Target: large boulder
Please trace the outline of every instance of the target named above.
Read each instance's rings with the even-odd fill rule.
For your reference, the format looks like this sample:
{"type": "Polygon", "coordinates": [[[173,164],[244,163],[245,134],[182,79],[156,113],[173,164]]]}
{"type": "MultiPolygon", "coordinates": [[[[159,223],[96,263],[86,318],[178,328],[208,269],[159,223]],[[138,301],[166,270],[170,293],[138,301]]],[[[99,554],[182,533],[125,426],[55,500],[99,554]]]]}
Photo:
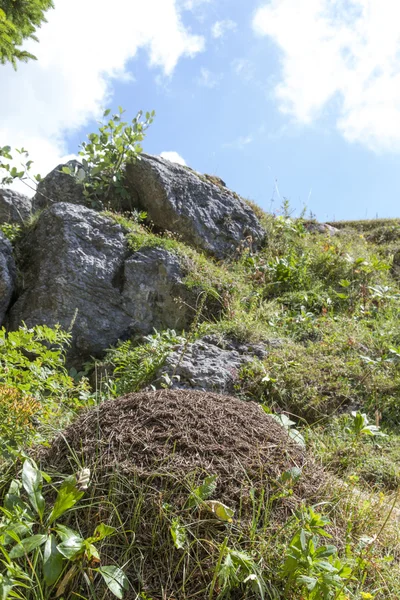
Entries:
{"type": "Polygon", "coordinates": [[[32,212],[32,202],[30,198],[11,189],[0,189],[0,224],[8,223],[11,224],[22,224],[29,218],[32,212]]]}
{"type": "Polygon", "coordinates": [[[125,261],[123,276],[122,293],[123,306],[131,321],[130,327],[136,333],[147,334],[154,329],[163,329],[167,328],[179,330],[187,329],[196,314],[196,294],[185,285],[183,281],[185,274],[181,261],[177,255],[162,248],[146,247],[136,252],[125,261]]]}
{"type": "Polygon", "coordinates": [[[241,368],[257,359],[264,359],[267,354],[266,344],[250,344],[242,343],[232,340],[220,339],[216,336],[210,335],[191,343],[177,347],[167,358],[163,366],[159,371],[154,382],[157,387],[162,386],[165,382],[166,374],[170,380],[169,385],[174,389],[194,389],[202,391],[210,391],[227,394],[232,394],[235,390],[235,385],[238,381],[241,368]]]}
{"type": "Polygon", "coordinates": [[[11,244],[7,238],[0,232],[0,326],[2,325],[13,294],[16,276],[16,271],[12,248],[11,244]]]}
{"type": "Polygon", "coordinates": [[[37,187],[36,193],[32,201],[32,207],[34,212],[60,202],[67,202],[73,204],[83,205],[87,202],[83,192],[83,186],[72,176],[67,173],[62,172],[62,167],[67,167],[74,169],[82,165],[76,160],[72,160],[64,164],[59,165],[40,181],[37,187]]]}
{"type": "Polygon", "coordinates": [[[173,232],[179,235],[183,241],[220,259],[233,257],[239,248],[247,245],[256,250],[264,239],[265,233],[252,209],[236,194],[224,186],[222,181],[217,178],[207,177],[188,168],[158,157],[142,154],[140,159],[126,167],[126,180],[135,208],[145,210],[156,228],[173,232]]]}
{"type": "Polygon", "coordinates": [[[150,333],[154,327],[162,328],[169,327],[183,328],[188,326],[195,313],[195,296],[183,283],[184,273],[177,256],[161,248],[145,248],[134,253],[129,250],[123,230],[120,225],[90,209],[66,203],[58,203],[42,212],[35,227],[20,244],[19,248],[22,288],[18,299],[10,311],[9,326],[15,330],[23,320],[30,326],[41,324],[52,326],[58,323],[64,328],[72,332],[73,339],[69,357],[70,364],[78,364],[92,356],[101,356],[106,348],[135,334],[150,333]],[[177,297],[184,301],[180,306],[174,301],[177,297]]]}

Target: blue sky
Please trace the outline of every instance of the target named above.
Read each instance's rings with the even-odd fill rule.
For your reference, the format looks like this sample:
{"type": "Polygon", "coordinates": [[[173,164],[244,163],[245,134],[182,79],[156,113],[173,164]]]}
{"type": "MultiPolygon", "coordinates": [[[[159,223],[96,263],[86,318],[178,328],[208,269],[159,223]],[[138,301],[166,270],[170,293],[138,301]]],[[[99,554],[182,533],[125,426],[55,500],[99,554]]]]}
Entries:
{"type": "Polygon", "coordinates": [[[129,119],[140,109],[157,111],[143,147],[149,153],[175,152],[194,169],[220,176],[231,188],[269,210],[278,210],[284,196],[298,214],[304,206],[321,220],[386,217],[399,217],[400,179],[400,8],[395,0],[146,0],[114,0],[112,5],[101,0],[58,0],[39,36],[40,42],[32,47],[39,61],[21,66],[16,74],[9,67],[0,67],[0,87],[7,92],[0,100],[0,142],[26,146],[41,173],[48,171],[64,157],[76,153],[79,142],[95,127],[102,108],[123,106],[129,119]]]}

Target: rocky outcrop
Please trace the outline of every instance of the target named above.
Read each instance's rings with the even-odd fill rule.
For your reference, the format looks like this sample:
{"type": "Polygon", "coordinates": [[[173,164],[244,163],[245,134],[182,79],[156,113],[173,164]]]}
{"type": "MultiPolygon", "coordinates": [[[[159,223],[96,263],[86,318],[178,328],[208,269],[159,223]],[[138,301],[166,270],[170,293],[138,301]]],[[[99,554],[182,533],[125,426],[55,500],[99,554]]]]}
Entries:
{"type": "Polygon", "coordinates": [[[135,208],[146,211],[156,228],[173,232],[179,235],[183,241],[220,259],[234,257],[239,248],[247,245],[256,250],[264,240],[265,233],[253,211],[240,197],[224,186],[222,181],[217,178],[203,176],[188,168],[158,157],[142,154],[141,159],[126,167],[126,180],[135,208]]]}
{"type": "Polygon", "coordinates": [[[3,323],[6,312],[10,303],[14,289],[16,275],[16,271],[11,244],[0,231],[0,327],[3,323]]]}
{"type": "Polygon", "coordinates": [[[148,247],[136,252],[125,261],[122,286],[122,294],[123,306],[131,321],[130,327],[136,333],[148,333],[154,329],[162,329],[169,328],[179,330],[186,329],[190,324],[196,312],[196,294],[183,283],[184,271],[178,256],[161,248],[154,248],[148,247]]]}
{"type": "Polygon", "coordinates": [[[67,202],[73,204],[84,205],[86,200],[83,194],[83,187],[76,179],[67,173],[62,172],[62,167],[69,167],[73,169],[81,165],[77,160],[72,160],[64,164],[60,164],[39,182],[36,193],[32,201],[32,206],[34,212],[60,202],[67,202]]]}
{"type": "Polygon", "coordinates": [[[29,327],[38,323],[53,326],[58,322],[64,329],[71,330],[73,337],[69,360],[70,364],[81,362],[91,356],[100,356],[107,347],[138,333],[149,333],[154,328],[186,328],[194,316],[195,292],[190,292],[183,283],[184,273],[177,256],[161,248],[145,248],[134,253],[130,252],[121,226],[91,209],[66,203],[59,203],[43,211],[35,227],[21,243],[19,249],[23,287],[17,301],[12,308],[8,320],[11,328],[17,328],[23,319],[29,327]]]}
{"type": "Polygon", "coordinates": [[[305,229],[310,233],[317,233],[328,234],[330,237],[339,233],[339,229],[336,228],[329,224],[325,223],[310,222],[306,222],[304,225],[305,229]]]}
{"type": "Polygon", "coordinates": [[[10,189],[0,189],[0,224],[6,223],[15,224],[22,224],[29,218],[32,212],[32,201],[26,196],[10,189]]]}
{"type": "MultiPolygon", "coordinates": [[[[186,346],[180,346],[168,356],[165,363],[158,373],[155,384],[161,386],[165,381],[165,374],[169,377],[173,389],[195,389],[203,391],[212,391],[229,394],[234,392],[234,383],[238,381],[240,369],[256,359],[263,359],[267,354],[267,346],[263,344],[247,344],[236,342],[232,340],[222,340],[211,334],[186,346]]],[[[281,343],[277,339],[276,344],[281,343]]]]}

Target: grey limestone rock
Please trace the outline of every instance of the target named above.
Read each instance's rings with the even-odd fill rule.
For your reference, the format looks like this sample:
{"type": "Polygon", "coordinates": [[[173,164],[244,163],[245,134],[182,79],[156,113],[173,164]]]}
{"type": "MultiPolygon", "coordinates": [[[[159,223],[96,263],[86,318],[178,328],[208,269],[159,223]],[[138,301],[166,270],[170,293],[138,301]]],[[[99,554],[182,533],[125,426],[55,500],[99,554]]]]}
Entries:
{"type": "Polygon", "coordinates": [[[135,333],[148,333],[154,329],[170,328],[180,330],[187,328],[194,318],[196,311],[196,294],[187,287],[183,281],[185,273],[178,256],[162,248],[157,247],[153,248],[149,247],[137,251],[125,261],[124,272],[124,280],[122,296],[125,309],[130,316],[135,333]]]}
{"type": "Polygon", "coordinates": [[[6,223],[15,224],[22,224],[30,217],[32,210],[32,202],[30,198],[11,189],[0,189],[0,224],[6,223]]]}
{"type": "Polygon", "coordinates": [[[34,212],[41,209],[48,207],[56,203],[65,202],[73,204],[84,205],[86,200],[83,194],[83,188],[81,184],[77,182],[75,178],[68,174],[62,172],[62,167],[67,166],[73,168],[81,165],[77,160],[72,160],[64,164],[59,165],[40,181],[37,187],[36,193],[32,201],[32,207],[34,212]]]}
{"type": "Polygon", "coordinates": [[[238,378],[241,367],[255,360],[264,358],[268,352],[265,344],[245,344],[230,340],[222,340],[215,336],[206,336],[201,339],[189,344],[185,348],[181,346],[168,356],[165,363],[158,373],[155,384],[161,385],[164,373],[168,375],[172,383],[172,388],[195,389],[230,394],[234,393],[235,382],[238,378]]]}
{"type": "Polygon", "coordinates": [[[0,231],[0,326],[2,325],[13,294],[16,276],[16,271],[12,248],[11,244],[0,231]]]}
{"type": "Polygon", "coordinates": [[[42,212],[35,227],[20,244],[19,251],[23,286],[18,299],[11,309],[8,320],[11,328],[16,329],[23,319],[29,327],[40,323],[52,326],[58,323],[65,329],[71,330],[73,339],[69,357],[70,364],[78,364],[92,356],[101,356],[105,349],[122,339],[128,339],[131,335],[150,333],[154,327],[163,328],[174,327],[179,329],[188,326],[195,313],[195,294],[187,289],[183,282],[184,274],[177,256],[161,248],[145,248],[134,253],[129,250],[122,228],[112,220],[90,209],[66,203],[58,203],[42,212]]]}
{"type": "Polygon", "coordinates": [[[333,236],[339,233],[341,231],[340,230],[326,223],[307,222],[309,223],[305,223],[305,229],[310,233],[319,233],[328,234],[329,236],[333,236]]]}
{"type": "Polygon", "coordinates": [[[135,207],[146,211],[156,228],[173,232],[179,235],[183,241],[220,259],[234,257],[238,248],[250,245],[253,250],[257,249],[265,238],[265,233],[252,209],[236,194],[228,189],[219,178],[201,175],[190,169],[159,157],[143,154],[140,159],[126,167],[126,181],[135,207]]]}

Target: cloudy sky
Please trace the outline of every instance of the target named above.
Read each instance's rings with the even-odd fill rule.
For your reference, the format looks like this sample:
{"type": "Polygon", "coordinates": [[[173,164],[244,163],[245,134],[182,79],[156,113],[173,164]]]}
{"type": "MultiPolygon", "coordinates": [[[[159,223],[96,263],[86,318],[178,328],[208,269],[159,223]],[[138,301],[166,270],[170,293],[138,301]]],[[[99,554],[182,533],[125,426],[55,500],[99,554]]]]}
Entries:
{"type": "Polygon", "coordinates": [[[321,220],[400,216],[400,2],[396,0],[116,0],[55,0],[55,10],[48,13],[48,23],[39,30],[40,43],[27,46],[39,60],[19,67],[16,73],[8,66],[0,66],[0,145],[25,146],[35,162],[35,171],[45,175],[66,156],[77,153],[79,144],[95,127],[103,109],[123,106],[130,120],[139,109],[156,111],[156,118],[143,145],[146,151],[186,163],[197,170],[220,176],[230,187],[269,210],[277,210],[285,196],[298,214],[304,205],[321,220]]]}

